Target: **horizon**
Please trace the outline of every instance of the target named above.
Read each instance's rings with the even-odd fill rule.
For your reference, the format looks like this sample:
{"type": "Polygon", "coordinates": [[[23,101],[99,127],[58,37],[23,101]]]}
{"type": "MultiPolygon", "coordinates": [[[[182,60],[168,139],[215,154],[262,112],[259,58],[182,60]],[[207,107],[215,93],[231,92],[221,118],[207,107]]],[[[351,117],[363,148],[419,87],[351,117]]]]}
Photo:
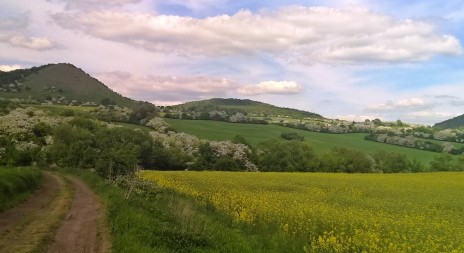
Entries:
{"type": "Polygon", "coordinates": [[[405,3],[399,0],[389,1],[355,0],[267,1],[263,3],[251,3],[247,1],[207,0],[166,1],[152,0],[86,1],[70,0],[9,1],[0,0],[3,8],[0,13],[0,70],[5,71],[42,65],[55,62],[68,62],[82,69],[115,91],[132,99],[148,101],[158,105],[169,105],[214,98],[229,98],[248,99],[278,106],[313,112],[328,118],[359,121],[378,118],[384,121],[397,121],[430,125],[464,114],[464,73],[460,69],[464,64],[463,50],[464,2],[456,0],[440,3],[416,0],[405,3]]]}

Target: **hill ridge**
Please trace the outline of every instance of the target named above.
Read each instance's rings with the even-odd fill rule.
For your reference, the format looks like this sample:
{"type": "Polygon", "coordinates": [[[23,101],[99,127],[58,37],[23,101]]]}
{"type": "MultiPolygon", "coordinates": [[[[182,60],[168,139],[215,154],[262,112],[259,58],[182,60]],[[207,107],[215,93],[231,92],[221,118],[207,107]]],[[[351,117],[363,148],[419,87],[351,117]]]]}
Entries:
{"type": "Polygon", "coordinates": [[[53,63],[26,69],[21,69],[0,73],[0,97],[9,99],[16,98],[26,100],[30,102],[66,104],[75,103],[81,104],[86,103],[92,105],[97,105],[102,103],[119,105],[121,106],[134,107],[136,101],[113,91],[107,86],[81,69],[70,63],[53,63]]]}
{"type": "Polygon", "coordinates": [[[464,114],[441,122],[435,124],[434,127],[437,128],[442,129],[446,129],[455,128],[464,127],[464,114]]]}
{"type": "Polygon", "coordinates": [[[204,111],[213,110],[232,111],[236,111],[244,113],[259,114],[276,115],[281,115],[305,118],[303,117],[318,118],[322,118],[324,117],[316,113],[292,108],[281,107],[263,102],[253,100],[249,99],[229,98],[211,98],[211,99],[192,101],[173,106],[171,107],[187,111],[204,111]]]}

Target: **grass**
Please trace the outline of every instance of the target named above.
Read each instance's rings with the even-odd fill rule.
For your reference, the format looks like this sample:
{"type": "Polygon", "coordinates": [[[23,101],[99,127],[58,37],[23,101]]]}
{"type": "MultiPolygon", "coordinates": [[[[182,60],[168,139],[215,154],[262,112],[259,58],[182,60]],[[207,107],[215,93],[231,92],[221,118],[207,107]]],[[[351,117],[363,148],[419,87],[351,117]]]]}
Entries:
{"type": "Polygon", "coordinates": [[[263,245],[233,225],[231,219],[213,210],[209,207],[199,205],[195,200],[190,197],[179,194],[173,191],[156,188],[156,194],[150,196],[133,193],[126,199],[128,191],[109,183],[90,171],[76,169],[64,171],[77,176],[82,180],[101,197],[106,209],[107,223],[110,229],[112,245],[112,252],[135,252],[140,253],[147,252],[259,252],[263,245]]]}
{"type": "Polygon", "coordinates": [[[38,169],[28,168],[10,168],[0,167],[0,212],[5,210],[24,200],[31,195],[32,192],[39,186],[42,181],[42,177],[41,173],[38,169]]]}
{"type": "Polygon", "coordinates": [[[217,121],[197,120],[183,120],[171,119],[165,118],[166,122],[174,128],[179,131],[194,135],[202,139],[215,140],[229,140],[237,135],[241,135],[247,139],[253,146],[265,140],[274,138],[279,139],[282,132],[295,132],[305,137],[305,141],[310,143],[314,148],[316,152],[322,152],[327,151],[336,146],[342,146],[370,153],[383,150],[405,154],[411,160],[415,159],[425,164],[429,163],[437,153],[410,148],[364,140],[365,134],[338,134],[318,133],[295,129],[274,125],[238,124],[217,121]]]}
{"type": "Polygon", "coordinates": [[[166,172],[144,171],[139,175],[146,180],[151,180],[164,187],[193,197],[206,206],[212,206],[217,210],[229,216],[257,241],[268,240],[263,251],[268,252],[438,252],[464,252],[464,203],[462,199],[464,173],[375,174],[279,173],[184,172],[166,172]]]}

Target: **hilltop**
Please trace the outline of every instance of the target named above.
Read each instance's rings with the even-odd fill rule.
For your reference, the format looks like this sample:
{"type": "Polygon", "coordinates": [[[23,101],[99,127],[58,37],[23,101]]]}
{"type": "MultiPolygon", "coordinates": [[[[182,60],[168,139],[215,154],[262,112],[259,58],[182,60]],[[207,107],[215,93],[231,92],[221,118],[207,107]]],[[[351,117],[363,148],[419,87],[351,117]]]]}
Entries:
{"type": "Polygon", "coordinates": [[[74,104],[78,105],[83,104],[91,105],[104,104],[112,104],[129,107],[134,107],[136,102],[113,91],[105,85],[82,70],[71,64],[65,63],[49,64],[37,67],[33,67],[28,69],[20,69],[8,72],[0,72],[0,98],[14,99],[13,98],[21,99],[28,102],[62,104],[74,104]]]}
{"type": "Polygon", "coordinates": [[[200,112],[223,111],[229,114],[239,112],[245,114],[259,116],[274,116],[283,115],[295,118],[323,118],[321,115],[311,112],[295,109],[278,107],[273,105],[248,99],[222,98],[214,98],[212,99],[189,102],[173,106],[173,108],[186,112],[200,112]]]}
{"type": "Polygon", "coordinates": [[[443,129],[448,129],[464,127],[464,114],[454,118],[443,121],[443,122],[437,123],[433,126],[436,128],[443,129]]]}

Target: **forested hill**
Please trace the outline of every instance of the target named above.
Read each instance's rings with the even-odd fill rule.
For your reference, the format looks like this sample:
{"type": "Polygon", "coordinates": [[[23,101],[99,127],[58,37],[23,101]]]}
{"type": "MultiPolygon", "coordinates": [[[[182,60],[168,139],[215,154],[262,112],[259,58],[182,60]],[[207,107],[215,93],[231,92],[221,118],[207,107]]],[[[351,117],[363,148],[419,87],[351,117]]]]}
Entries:
{"type": "Polygon", "coordinates": [[[240,112],[248,114],[252,114],[267,115],[272,116],[283,115],[296,118],[303,118],[307,117],[316,118],[324,118],[320,115],[315,113],[295,109],[279,107],[265,103],[260,102],[247,99],[239,99],[229,98],[225,99],[221,98],[214,98],[206,100],[190,102],[174,106],[173,107],[180,110],[185,111],[207,112],[215,110],[221,111],[232,112],[240,112]]]}
{"type": "Polygon", "coordinates": [[[68,104],[72,103],[79,104],[87,103],[94,104],[113,104],[122,106],[133,107],[136,105],[136,101],[127,98],[113,91],[99,81],[72,64],[62,63],[58,64],[50,64],[26,69],[22,69],[6,72],[0,72],[0,98],[12,99],[16,98],[40,103],[49,102],[56,104],[68,104]]]}
{"type": "Polygon", "coordinates": [[[464,114],[454,118],[446,120],[442,122],[435,124],[434,127],[441,129],[446,129],[455,128],[464,127],[464,114]]]}

